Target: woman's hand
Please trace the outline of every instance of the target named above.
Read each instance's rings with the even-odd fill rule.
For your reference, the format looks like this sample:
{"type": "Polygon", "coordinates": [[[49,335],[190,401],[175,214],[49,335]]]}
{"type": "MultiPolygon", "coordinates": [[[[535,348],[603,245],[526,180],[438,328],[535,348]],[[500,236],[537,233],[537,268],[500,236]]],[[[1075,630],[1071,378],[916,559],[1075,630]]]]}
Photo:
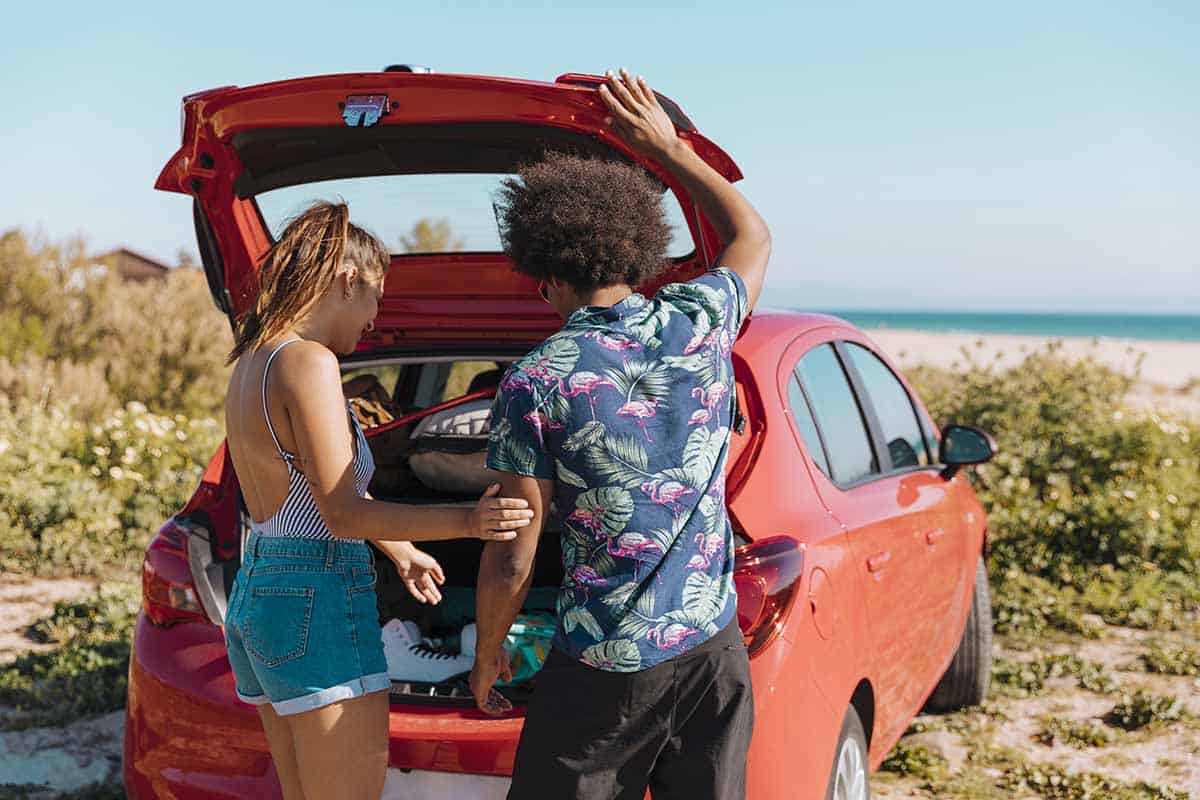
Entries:
{"type": "Polygon", "coordinates": [[[675,148],[679,146],[679,140],[674,126],[643,77],[634,78],[622,67],[619,78],[610,71],[606,72],[607,82],[599,87],[599,94],[612,115],[606,120],[614,130],[632,149],[641,154],[658,159],[669,157],[675,148]]]}
{"type": "Polygon", "coordinates": [[[377,541],[376,545],[383,550],[396,567],[399,575],[414,598],[421,603],[438,604],[443,597],[437,587],[445,582],[445,576],[441,566],[433,557],[406,541],[377,541]]]}
{"type": "Polygon", "coordinates": [[[518,529],[528,526],[535,515],[525,499],[497,497],[502,486],[497,482],[488,487],[469,516],[468,530],[470,536],[489,541],[510,541],[516,538],[518,529]]]}

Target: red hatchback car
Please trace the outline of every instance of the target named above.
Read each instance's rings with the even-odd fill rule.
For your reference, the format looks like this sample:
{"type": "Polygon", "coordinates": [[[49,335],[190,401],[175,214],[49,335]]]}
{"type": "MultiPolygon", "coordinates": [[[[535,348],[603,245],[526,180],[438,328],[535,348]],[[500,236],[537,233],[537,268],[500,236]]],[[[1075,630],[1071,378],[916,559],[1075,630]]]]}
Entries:
{"type": "MultiPolygon", "coordinates": [[[[981,702],[990,675],[990,608],[985,570],[986,518],[960,467],[990,459],[995,447],[988,435],[964,425],[936,431],[916,394],[869,339],[844,321],[824,315],[760,310],[746,323],[734,349],[737,413],[728,462],[728,504],[737,538],[738,618],[750,652],[758,718],[748,763],[748,793],[753,800],[869,797],[868,778],[922,707],[945,709],[981,702]]],[[[254,301],[257,265],[289,216],[317,197],[344,196],[355,218],[396,250],[375,330],[343,364],[349,389],[375,424],[367,432],[379,465],[372,494],[409,503],[453,503],[473,498],[416,468],[422,423],[486,404],[497,372],[561,324],[529,280],[512,273],[499,241],[490,197],[501,179],[550,149],[639,162],[660,180],[675,235],[665,282],[690,278],[710,266],[723,244],[690,197],[658,165],[639,159],[606,129],[597,76],[568,74],[548,83],[390,68],[380,73],[325,76],[196,93],[183,100],[182,145],[160,174],[156,188],[192,195],[198,242],[215,303],[231,319],[254,301]]],[[[144,606],[138,620],[130,667],[124,757],[124,783],[130,798],[279,798],[280,788],[256,709],[237,700],[221,628],[248,520],[225,447],[215,453],[191,501],[159,530],[144,559],[144,606]]],[[[431,684],[394,679],[391,692],[389,772],[384,797],[503,798],[534,677],[505,690],[517,707],[503,719],[478,713],[463,680],[431,684]]],[[[482,543],[464,540],[428,545],[444,566],[451,590],[471,598],[482,543]]],[[[732,182],[742,177],[733,161],[666,98],[660,98],[685,142],[732,182]]],[[[378,559],[376,592],[382,618],[401,613],[405,592],[386,559],[378,559]]],[[[540,546],[534,586],[557,587],[563,575],[553,531],[540,546]]],[[[469,457],[481,448],[478,426],[457,440],[455,455],[469,457]]]]}

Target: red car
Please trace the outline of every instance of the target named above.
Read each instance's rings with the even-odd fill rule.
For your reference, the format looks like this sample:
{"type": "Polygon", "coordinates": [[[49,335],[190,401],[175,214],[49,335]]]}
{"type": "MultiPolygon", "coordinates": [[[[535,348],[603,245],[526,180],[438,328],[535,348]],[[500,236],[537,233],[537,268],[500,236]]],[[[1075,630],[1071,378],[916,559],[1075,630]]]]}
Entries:
{"type": "MultiPolygon", "coordinates": [[[[990,675],[990,607],[984,565],[986,517],[960,467],[990,459],[995,444],[978,429],[952,425],[938,433],[913,390],[867,337],[844,321],[820,314],[760,310],[746,323],[733,351],[738,409],[728,462],[728,504],[737,538],[738,618],[750,651],[758,717],[747,769],[752,800],[869,797],[868,778],[922,707],[949,708],[981,702],[990,675]]],[[[368,432],[379,465],[373,494],[406,502],[462,502],[465,494],[414,473],[422,418],[449,418],[493,394],[496,372],[561,324],[530,280],[513,274],[498,239],[489,193],[519,165],[552,148],[640,162],[660,180],[675,233],[671,265],[659,283],[691,278],[710,266],[723,244],[686,192],[657,165],[636,158],[606,128],[595,75],[566,74],[550,83],[390,68],[380,73],[336,75],[201,92],[183,99],[181,147],[161,172],[156,188],[192,195],[198,242],[215,303],[232,318],[254,301],[257,266],[288,216],[316,197],[343,195],[356,221],[380,234],[396,251],[374,331],[342,365],[377,423],[368,432]]],[[[279,798],[280,788],[256,710],[236,699],[221,627],[248,520],[225,447],[215,453],[191,501],[156,534],[144,559],[144,598],[130,664],[123,780],[131,798],[279,798]]],[[[384,797],[504,797],[530,683],[506,689],[517,708],[503,719],[477,713],[464,684],[421,684],[396,680],[391,691],[390,763],[384,797]]],[[[481,543],[464,540],[429,545],[459,592],[472,592],[481,543]]],[[[683,140],[731,182],[742,177],[730,156],[701,134],[675,103],[661,97],[683,140]]],[[[553,532],[543,538],[534,585],[556,587],[562,574],[553,532]]],[[[402,601],[403,589],[379,558],[377,591],[381,614],[402,601]]],[[[478,430],[460,436],[458,457],[478,453],[478,430]]]]}

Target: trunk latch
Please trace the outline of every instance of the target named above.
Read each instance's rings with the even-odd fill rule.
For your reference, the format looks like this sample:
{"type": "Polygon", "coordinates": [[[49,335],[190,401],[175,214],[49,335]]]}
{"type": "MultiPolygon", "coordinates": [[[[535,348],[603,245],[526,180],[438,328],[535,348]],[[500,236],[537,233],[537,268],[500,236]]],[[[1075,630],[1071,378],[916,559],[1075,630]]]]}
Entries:
{"type": "Polygon", "coordinates": [[[342,116],[345,124],[349,127],[369,127],[377,123],[381,117],[390,110],[389,98],[385,95],[348,95],[342,106],[342,116]]]}

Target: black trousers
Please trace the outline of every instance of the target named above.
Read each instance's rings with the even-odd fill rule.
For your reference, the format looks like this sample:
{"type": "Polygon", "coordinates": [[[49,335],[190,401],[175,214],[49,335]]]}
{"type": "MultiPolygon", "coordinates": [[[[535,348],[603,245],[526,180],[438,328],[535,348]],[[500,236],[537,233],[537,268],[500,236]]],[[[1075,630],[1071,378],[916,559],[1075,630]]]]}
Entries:
{"type": "Polygon", "coordinates": [[[654,800],[742,800],[745,796],[745,770],[754,717],[748,658],[736,620],[720,633],[685,654],[637,673],[616,673],[593,669],[553,650],[540,673],[516,755],[510,800],[642,800],[648,786],[654,800]]]}

